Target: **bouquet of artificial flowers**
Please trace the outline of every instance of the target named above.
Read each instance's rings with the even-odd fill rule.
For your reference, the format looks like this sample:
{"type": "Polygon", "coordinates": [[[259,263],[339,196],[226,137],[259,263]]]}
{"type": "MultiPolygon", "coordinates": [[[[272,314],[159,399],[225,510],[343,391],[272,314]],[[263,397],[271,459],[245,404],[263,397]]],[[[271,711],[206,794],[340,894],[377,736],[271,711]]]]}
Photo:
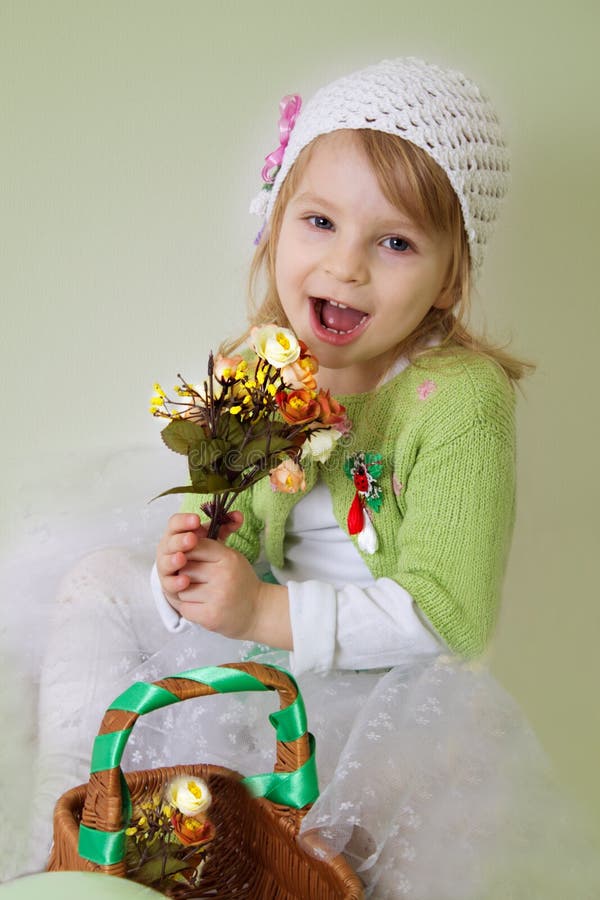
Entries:
{"type": "Polygon", "coordinates": [[[306,488],[301,460],[304,454],[310,453],[320,461],[325,461],[339,438],[348,430],[344,407],[317,385],[318,361],[289,329],[271,324],[251,329],[249,342],[254,358],[250,362],[241,355],[230,357],[209,355],[208,375],[202,384],[191,384],[178,375],[181,383],[173,388],[178,399],[170,400],[159,384],[155,384],[150,409],[153,415],[171,420],[161,433],[165,445],[188,458],[190,484],[169,489],[159,495],[188,492],[214,495],[202,508],[210,520],[208,537],[216,537],[221,525],[228,521],[228,513],[237,495],[268,475],[273,489],[290,493],[306,488]]]}

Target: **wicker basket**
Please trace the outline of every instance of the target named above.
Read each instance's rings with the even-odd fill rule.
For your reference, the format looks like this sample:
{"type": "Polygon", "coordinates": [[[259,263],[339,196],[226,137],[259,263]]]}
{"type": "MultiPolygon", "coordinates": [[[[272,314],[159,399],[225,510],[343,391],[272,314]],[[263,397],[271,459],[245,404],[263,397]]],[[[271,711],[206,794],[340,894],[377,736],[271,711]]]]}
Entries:
{"type": "Polygon", "coordinates": [[[127,878],[124,849],[118,860],[106,864],[102,856],[94,861],[79,854],[80,824],[82,833],[117,843],[126,826],[127,786],[132,803],[159,791],[175,775],[189,773],[206,781],[213,797],[210,815],[216,829],[198,889],[181,886],[169,889],[168,895],[182,900],[187,897],[240,900],[360,900],[363,896],[363,885],[342,856],[321,861],[303,851],[296,838],[303,817],[311,804],[298,788],[298,776],[314,767],[314,747],[306,726],[303,703],[294,680],[279,668],[251,663],[233,663],[222,666],[196,669],[149,684],[138,683],[119,697],[105,713],[95,744],[89,783],[69,790],[57,801],[54,817],[54,842],[48,870],[96,871],[127,878]],[[122,774],[119,764],[129,731],[141,713],[182,700],[233,690],[278,690],[281,710],[270,717],[277,730],[277,758],[273,774],[244,779],[235,771],[212,765],[179,766],[122,774]],[[112,766],[105,769],[106,752],[96,756],[97,745],[108,742],[119,746],[110,758],[112,766]],[[291,784],[295,802],[286,799],[291,784]]]}

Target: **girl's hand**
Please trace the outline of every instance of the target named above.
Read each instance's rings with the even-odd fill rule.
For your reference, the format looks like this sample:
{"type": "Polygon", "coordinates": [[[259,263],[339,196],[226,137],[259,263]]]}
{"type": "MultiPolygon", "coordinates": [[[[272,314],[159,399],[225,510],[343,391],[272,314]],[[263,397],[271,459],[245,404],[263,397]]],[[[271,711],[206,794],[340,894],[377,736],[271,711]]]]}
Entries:
{"type": "Polygon", "coordinates": [[[292,642],[287,588],[279,585],[266,584],[259,579],[251,565],[243,555],[219,542],[199,537],[194,548],[186,553],[187,561],[177,577],[189,579],[189,586],[179,590],[177,599],[171,603],[183,618],[230,638],[259,641],[283,649],[292,649],[292,642]]]}
{"type": "MultiPolygon", "coordinates": [[[[177,600],[179,591],[186,589],[190,584],[190,578],[180,571],[187,563],[187,554],[195,548],[199,540],[207,538],[208,525],[202,525],[197,514],[176,514],[170,517],[167,528],[157,548],[156,561],[158,574],[163,592],[170,604],[174,606],[177,600]]],[[[238,511],[230,514],[231,521],[220,528],[219,540],[224,541],[241,526],[244,517],[238,511]]]]}

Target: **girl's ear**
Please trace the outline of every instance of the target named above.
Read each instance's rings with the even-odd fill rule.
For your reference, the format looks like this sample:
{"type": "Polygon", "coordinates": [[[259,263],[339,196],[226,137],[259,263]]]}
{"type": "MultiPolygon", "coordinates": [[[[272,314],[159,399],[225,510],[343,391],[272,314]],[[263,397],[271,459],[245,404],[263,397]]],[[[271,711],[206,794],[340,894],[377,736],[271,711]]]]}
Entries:
{"type": "Polygon", "coordinates": [[[448,309],[452,307],[456,301],[452,291],[448,286],[443,287],[437,300],[433,305],[434,308],[443,309],[448,309]]]}

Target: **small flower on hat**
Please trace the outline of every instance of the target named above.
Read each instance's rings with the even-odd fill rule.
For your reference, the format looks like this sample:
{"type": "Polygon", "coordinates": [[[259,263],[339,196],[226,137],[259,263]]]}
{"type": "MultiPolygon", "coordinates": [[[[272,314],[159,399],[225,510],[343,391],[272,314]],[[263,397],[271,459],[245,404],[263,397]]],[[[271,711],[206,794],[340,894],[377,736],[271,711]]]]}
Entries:
{"type": "Polygon", "coordinates": [[[280,117],[279,121],[280,141],[279,147],[265,157],[265,162],[261,174],[264,183],[259,193],[252,201],[250,205],[250,213],[264,218],[265,220],[254,241],[255,246],[259,244],[265,229],[269,195],[278,172],[281,166],[290,135],[302,106],[302,101],[300,95],[285,95],[280,102],[280,117]]]}
{"type": "Polygon", "coordinates": [[[281,165],[291,132],[294,126],[302,104],[300,95],[287,95],[282,98],[279,105],[280,111],[279,127],[280,135],[280,144],[276,150],[267,155],[261,174],[265,184],[272,185],[281,165]]]}

